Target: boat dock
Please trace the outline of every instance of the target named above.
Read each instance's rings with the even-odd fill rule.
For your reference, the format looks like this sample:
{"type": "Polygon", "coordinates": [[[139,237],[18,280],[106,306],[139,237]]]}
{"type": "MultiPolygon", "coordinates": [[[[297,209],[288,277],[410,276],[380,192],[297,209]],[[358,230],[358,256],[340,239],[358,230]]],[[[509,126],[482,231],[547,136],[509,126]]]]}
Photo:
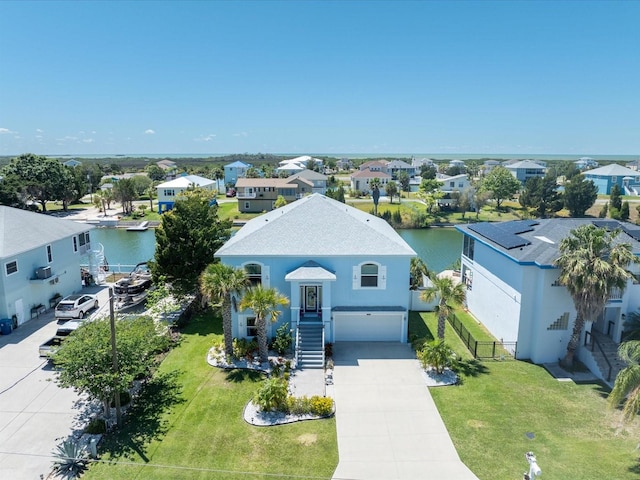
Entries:
{"type": "Polygon", "coordinates": [[[149,221],[144,221],[139,224],[135,226],[127,227],[126,230],[129,231],[146,231],[149,227],[149,221]]]}

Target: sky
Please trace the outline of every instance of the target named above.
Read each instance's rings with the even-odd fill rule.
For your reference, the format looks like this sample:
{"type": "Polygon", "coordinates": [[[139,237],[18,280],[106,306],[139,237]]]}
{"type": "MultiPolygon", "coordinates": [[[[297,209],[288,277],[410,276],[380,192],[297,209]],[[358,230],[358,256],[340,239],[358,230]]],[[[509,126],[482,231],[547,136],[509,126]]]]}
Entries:
{"type": "Polygon", "coordinates": [[[65,154],[382,153],[494,153],[605,155],[640,155],[640,1],[549,1],[283,1],[0,1],[0,156],[31,152],[43,155],[65,154]]]}

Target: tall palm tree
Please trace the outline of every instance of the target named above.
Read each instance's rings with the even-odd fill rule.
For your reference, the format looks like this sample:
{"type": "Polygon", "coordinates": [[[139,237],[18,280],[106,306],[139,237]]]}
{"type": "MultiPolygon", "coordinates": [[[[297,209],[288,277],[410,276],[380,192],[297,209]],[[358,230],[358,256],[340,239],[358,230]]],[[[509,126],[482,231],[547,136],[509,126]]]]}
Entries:
{"type": "Polygon", "coordinates": [[[378,204],[380,196],[380,192],[381,182],[379,178],[374,178],[369,182],[369,186],[372,192],[372,197],[374,205],[374,214],[377,215],[378,213],[378,204]]]}
{"type": "Polygon", "coordinates": [[[267,316],[273,324],[277,320],[281,313],[278,307],[288,305],[289,301],[287,297],[281,294],[274,288],[265,288],[260,284],[249,289],[243,297],[238,308],[242,310],[248,309],[252,310],[256,318],[256,324],[259,352],[261,362],[268,362],[268,355],[266,325],[267,316]]]}
{"type": "Polygon", "coordinates": [[[615,381],[614,387],[610,394],[609,399],[610,405],[615,408],[624,400],[623,411],[625,419],[629,421],[640,411],[640,341],[635,340],[621,343],[618,353],[620,358],[629,364],[627,367],[620,371],[615,381]]]}
{"type": "Polygon", "coordinates": [[[224,342],[226,354],[233,355],[232,320],[232,302],[231,298],[234,293],[241,294],[248,285],[249,280],[244,269],[240,269],[220,263],[212,263],[207,266],[199,278],[200,290],[205,300],[221,304],[222,310],[224,342]]]}
{"type": "Polygon", "coordinates": [[[466,297],[466,287],[461,283],[454,282],[452,278],[448,277],[438,277],[434,275],[431,279],[433,285],[422,292],[420,296],[422,301],[429,302],[436,298],[440,299],[437,307],[438,319],[438,323],[437,334],[439,339],[444,339],[445,333],[446,318],[452,313],[452,304],[462,304],[466,297]]]}
{"type": "Polygon", "coordinates": [[[631,275],[627,268],[630,263],[635,263],[639,259],[633,254],[630,243],[613,243],[620,233],[619,229],[609,232],[592,224],[585,224],[571,231],[568,237],[562,240],[559,247],[560,255],[554,263],[560,270],[559,282],[566,287],[573,300],[576,311],[576,318],[565,356],[561,363],[566,367],[572,367],[574,356],[579,344],[580,335],[586,320],[595,321],[598,315],[602,312],[613,289],[624,290],[631,275]]]}

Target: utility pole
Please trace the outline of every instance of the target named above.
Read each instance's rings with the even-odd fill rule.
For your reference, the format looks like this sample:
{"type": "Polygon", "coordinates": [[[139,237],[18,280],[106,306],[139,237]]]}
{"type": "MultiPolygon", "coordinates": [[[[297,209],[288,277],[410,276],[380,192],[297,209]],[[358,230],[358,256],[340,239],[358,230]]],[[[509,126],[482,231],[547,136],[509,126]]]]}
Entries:
{"type": "MultiPolygon", "coordinates": [[[[111,341],[113,364],[113,371],[117,376],[119,371],[118,366],[116,343],[115,318],[113,288],[109,286],[109,296],[110,318],[111,341]]],[[[119,387],[115,393],[116,421],[117,426],[120,427],[122,418],[120,400],[120,394],[119,387]]]]}

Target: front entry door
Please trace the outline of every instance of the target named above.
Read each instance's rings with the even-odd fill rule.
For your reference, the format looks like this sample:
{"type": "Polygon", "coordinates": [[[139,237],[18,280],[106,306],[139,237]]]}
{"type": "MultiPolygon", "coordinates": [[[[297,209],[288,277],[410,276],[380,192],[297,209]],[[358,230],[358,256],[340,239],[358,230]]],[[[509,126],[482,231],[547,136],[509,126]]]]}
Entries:
{"type": "Polygon", "coordinates": [[[304,286],[305,294],[304,298],[305,300],[305,311],[310,312],[316,312],[318,303],[317,293],[318,287],[314,286],[304,286]]]}

